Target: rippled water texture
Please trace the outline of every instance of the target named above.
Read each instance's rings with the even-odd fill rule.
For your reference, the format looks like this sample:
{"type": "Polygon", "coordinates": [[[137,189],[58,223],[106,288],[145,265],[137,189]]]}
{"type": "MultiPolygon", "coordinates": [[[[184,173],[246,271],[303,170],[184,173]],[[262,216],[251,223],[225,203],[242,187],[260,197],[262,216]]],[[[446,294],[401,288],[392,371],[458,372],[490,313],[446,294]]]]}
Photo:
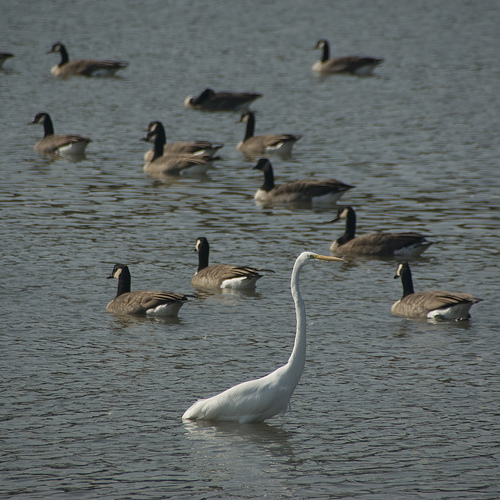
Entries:
{"type": "Polygon", "coordinates": [[[80,2],[28,0],[3,4],[0,20],[0,50],[15,53],[0,72],[0,221],[2,248],[0,376],[2,396],[0,496],[27,498],[465,498],[499,498],[499,303],[498,270],[500,185],[498,171],[499,4],[493,1],[258,1],[80,2]],[[331,242],[343,233],[342,223],[330,224],[337,210],[286,206],[258,207],[252,198],[263,177],[235,147],[245,132],[237,114],[196,112],[182,107],[185,96],[200,93],[207,85],[219,90],[246,90],[264,94],[256,103],[257,133],[283,132],[303,135],[290,158],[273,157],[277,183],[299,178],[335,178],[356,186],[342,200],[357,209],[359,234],[382,230],[423,232],[435,243],[422,257],[411,262],[416,290],[439,288],[469,292],[485,300],[472,308],[471,322],[435,324],[391,316],[390,307],[402,294],[394,260],[349,260],[344,263],[316,263],[302,270],[302,289],[308,311],[308,351],[305,372],[292,399],[292,411],[263,425],[203,425],[183,423],[180,416],[191,403],[246,379],[261,376],[286,362],[292,347],[295,323],[288,282],[295,257],[305,249],[327,254],[331,242]],[[106,279],[116,261],[130,265],[133,289],[162,289],[196,295],[189,281],[196,268],[195,239],[206,235],[212,246],[211,261],[250,265],[273,269],[250,294],[204,293],[191,298],[174,321],[114,317],[104,309],[116,292],[116,282],[106,279]],[[225,143],[214,168],[204,178],[160,180],[146,176],[142,170],[145,128],[151,120],[163,120],[169,141],[203,139],[225,143]],[[128,60],[131,65],[114,78],[57,80],[49,73],[59,56],[45,53],[58,39],[67,45],[70,57],[128,60]],[[310,69],[320,52],[312,50],[318,39],[329,38],[334,55],[359,54],[385,58],[372,78],[334,77],[319,79],[310,69]],[[32,148],[42,135],[41,126],[26,126],[40,110],[50,112],[57,133],[77,133],[94,139],[80,161],[39,157],[32,148]]]}

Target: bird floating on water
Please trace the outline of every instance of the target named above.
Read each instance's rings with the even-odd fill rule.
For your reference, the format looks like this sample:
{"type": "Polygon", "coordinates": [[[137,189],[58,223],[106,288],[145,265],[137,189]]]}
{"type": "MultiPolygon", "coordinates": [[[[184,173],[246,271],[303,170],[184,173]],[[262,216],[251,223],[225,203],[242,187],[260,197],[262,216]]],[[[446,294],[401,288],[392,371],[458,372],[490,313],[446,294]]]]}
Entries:
{"type": "Polygon", "coordinates": [[[192,285],[198,288],[217,288],[237,290],[251,290],[255,288],[257,280],[261,278],[264,272],[274,272],[270,270],[258,269],[247,266],[240,266],[224,264],[209,265],[209,253],[210,249],[208,241],[205,237],[199,237],[196,242],[195,249],[198,253],[199,265],[196,273],[192,279],[192,285]]]}
{"type": "MultiPolygon", "coordinates": [[[[222,148],[224,144],[199,140],[191,142],[177,142],[167,143],[165,129],[161,121],[152,121],[148,126],[147,133],[157,132],[160,137],[160,141],[164,140],[163,155],[177,155],[181,154],[204,155],[212,157],[216,154],[218,150],[222,148]]],[[[154,156],[154,149],[153,149],[146,152],[143,159],[148,162],[152,160],[154,156]]]]}
{"type": "Polygon", "coordinates": [[[315,49],[322,49],[322,58],[313,64],[312,70],[322,75],[333,74],[350,74],[358,76],[366,76],[371,75],[374,69],[384,61],[380,58],[357,56],[347,56],[330,58],[330,47],[329,42],[325,39],[321,39],[316,44],[315,49]]]}
{"type": "Polygon", "coordinates": [[[89,77],[106,76],[113,76],[117,71],[126,68],[129,62],[123,61],[97,60],[89,59],[85,59],[70,61],[66,47],[60,42],[56,42],[46,54],[59,52],[61,56],[60,62],[51,68],[51,73],[55,76],[63,77],[76,76],[85,76],[89,77]]]}
{"type": "Polygon", "coordinates": [[[261,378],[240,383],[215,396],[197,401],[183,415],[183,420],[229,421],[242,424],[261,422],[278,414],[283,413],[288,409],[290,399],[303,373],[306,357],[306,313],[305,304],[300,293],[299,282],[300,271],[306,263],[312,260],[335,261],[343,261],[339,258],[324,256],[309,252],[303,252],[297,258],[294,265],[291,278],[291,292],[295,304],[296,318],[296,334],[292,352],[287,363],[269,374],[261,378]]]}
{"type": "Polygon", "coordinates": [[[123,264],[115,264],[111,274],[108,279],[116,278],[118,282],[117,296],[106,306],[106,311],[117,314],[142,315],[153,317],[173,317],[177,316],[180,309],[188,299],[184,294],[174,293],[159,291],[131,291],[131,276],[128,266],[123,264]]]}
{"type": "Polygon", "coordinates": [[[396,274],[394,278],[400,277],[403,285],[403,297],[392,305],[391,310],[393,314],[410,318],[426,318],[436,320],[466,320],[470,318],[469,311],[474,304],[483,300],[466,293],[456,293],[441,290],[414,292],[411,270],[407,262],[403,262],[398,266],[396,274]]]}
{"type": "Polygon", "coordinates": [[[30,124],[41,124],[44,128],[44,137],[39,142],[35,144],[34,149],[37,153],[44,154],[58,154],[72,156],[83,156],[87,145],[93,141],[89,138],[73,134],[54,134],[54,129],[52,120],[49,114],[45,112],[39,112],[30,124]]]}
{"type": "Polygon", "coordinates": [[[237,150],[242,152],[251,157],[272,153],[283,154],[285,155],[290,154],[294,145],[301,137],[301,135],[287,134],[274,134],[254,135],[255,129],[255,115],[252,111],[248,111],[241,116],[240,121],[246,123],[246,130],[244,138],[237,145],[237,150]]]}
{"type": "Polygon", "coordinates": [[[10,58],[14,57],[14,54],[7,52],[0,52],[0,67],[1,69],[3,65],[6,60],[10,58]]]}
{"type": "Polygon", "coordinates": [[[356,227],[356,213],[352,207],[348,206],[339,208],[336,218],[331,222],[335,222],[342,219],[346,219],[346,227],[343,236],[339,238],[331,244],[330,251],[334,254],[344,256],[396,257],[405,258],[409,258],[418,256],[431,246],[432,242],[428,241],[425,236],[415,232],[393,233],[381,232],[368,234],[356,237],[355,235],[356,227]]]}
{"type": "Polygon", "coordinates": [[[217,92],[210,88],[206,88],[199,96],[195,97],[190,95],[185,98],[184,103],[185,107],[205,111],[237,111],[242,112],[248,110],[251,103],[263,95],[259,93],[247,92],[229,92],[225,91],[217,92]]]}
{"type": "Polygon", "coordinates": [[[276,186],[274,180],[274,175],[272,166],[270,162],[267,158],[261,158],[253,168],[254,169],[261,170],[264,174],[264,184],[255,192],[254,199],[258,202],[263,204],[270,203],[285,203],[308,204],[318,205],[335,203],[346,191],[355,187],[334,179],[326,179],[322,180],[310,179],[297,180],[276,186]]]}
{"type": "Polygon", "coordinates": [[[212,165],[216,157],[209,153],[203,153],[195,155],[191,154],[172,154],[164,155],[165,139],[165,134],[157,127],[145,137],[140,140],[153,143],[153,154],[147,156],[151,160],[146,162],[143,168],[145,172],[152,174],[157,174],[165,176],[195,176],[204,175],[212,165]]]}

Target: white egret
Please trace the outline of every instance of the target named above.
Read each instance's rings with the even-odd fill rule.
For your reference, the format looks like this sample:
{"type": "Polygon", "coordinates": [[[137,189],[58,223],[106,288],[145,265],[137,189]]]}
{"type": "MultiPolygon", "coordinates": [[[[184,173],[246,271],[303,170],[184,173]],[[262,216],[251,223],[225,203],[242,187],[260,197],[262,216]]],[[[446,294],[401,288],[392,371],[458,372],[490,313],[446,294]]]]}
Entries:
{"type": "Polygon", "coordinates": [[[299,286],[299,275],[303,266],[311,260],[343,261],[336,257],[324,256],[309,252],[302,252],[295,262],[291,278],[291,291],[295,305],[297,326],[293,350],[287,363],[283,366],[261,378],[240,383],[213,397],[197,401],[183,415],[183,420],[231,421],[241,423],[261,422],[277,414],[285,412],[289,405],[289,401],[302,375],[306,358],[306,315],[305,304],[301,296],[299,286]]]}

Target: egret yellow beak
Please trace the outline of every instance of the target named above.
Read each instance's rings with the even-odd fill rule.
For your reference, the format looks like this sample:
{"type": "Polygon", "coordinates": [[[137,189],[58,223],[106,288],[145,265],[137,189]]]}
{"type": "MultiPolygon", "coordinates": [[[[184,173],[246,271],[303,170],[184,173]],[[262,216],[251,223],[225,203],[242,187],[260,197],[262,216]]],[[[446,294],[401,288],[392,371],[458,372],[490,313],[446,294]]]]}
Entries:
{"type": "Polygon", "coordinates": [[[327,256],[316,254],[314,254],[314,258],[319,260],[330,261],[339,261],[343,262],[344,260],[344,259],[336,257],[331,256],[327,256]]]}

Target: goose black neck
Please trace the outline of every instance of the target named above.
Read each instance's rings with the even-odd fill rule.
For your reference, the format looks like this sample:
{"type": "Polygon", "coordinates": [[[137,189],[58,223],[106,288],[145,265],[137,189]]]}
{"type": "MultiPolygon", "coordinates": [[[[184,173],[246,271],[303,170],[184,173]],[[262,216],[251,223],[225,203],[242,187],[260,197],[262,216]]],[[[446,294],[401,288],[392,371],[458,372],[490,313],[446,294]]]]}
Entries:
{"type": "Polygon", "coordinates": [[[343,236],[337,240],[339,244],[344,244],[354,239],[355,235],[356,227],[356,215],[354,210],[350,207],[347,208],[346,222],[345,231],[343,236]]]}
{"type": "Polygon", "coordinates": [[[67,51],[64,45],[60,44],[59,49],[60,54],[61,56],[61,60],[59,64],[59,66],[61,66],[69,62],[69,56],[67,51]]]}
{"type": "Polygon", "coordinates": [[[403,264],[400,274],[403,287],[403,298],[414,293],[414,289],[413,285],[412,274],[408,264],[403,264]]]}
{"type": "Polygon", "coordinates": [[[44,132],[44,136],[46,137],[54,134],[54,129],[52,121],[49,115],[45,114],[43,121],[44,132]]]}
{"type": "Polygon", "coordinates": [[[321,62],[324,62],[328,60],[330,56],[330,53],[329,42],[325,40],[323,43],[323,51],[322,55],[321,62]]]}
{"type": "Polygon", "coordinates": [[[254,135],[255,127],[255,118],[254,114],[249,112],[247,115],[247,119],[246,130],[244,140],[248,139],[254,135]]]}
{"type": "Polygon", "coordinates": [[[212,89],[208,88],[207,88],[197,97],[192,99],[192,104],[197,105],[203,104],[204,102],[209,100],[213,95],[214,93],[212,89]]]}
{"type": "Polygon", "coordinates": [[[205,268],[209,266],[209,245],[208,241],[204,238],[203,238],[199,240],[198,251],[198,256],[199,262],[198,267],[198,271],[200,271],[205,268]]]}
{"type": "Polygon", "coordinates": [[[268,192],[272,190],[275,186],[274,175],[272,167],[270,163],[268,162],[264,167],[262,170],[264,174],[264,182],[261,188],[264,191],[268,192]]]}
{"type": "Polygon", "coordinates": [[[123,294],[131,291],[131,276],[128,267],[124,266],[121,271],[119,275],[118,280],[117,297],[123,294]]]}
{"type": "Polygon", "coordinates": [[[166,143],[166,137],[164,129],[161,127],[155,131],[155,137],[153,151],[154,151],[153,158],[152,162],[153,161],[157,158],[163,155],[164,150],[164,146],[166,143]]]}

